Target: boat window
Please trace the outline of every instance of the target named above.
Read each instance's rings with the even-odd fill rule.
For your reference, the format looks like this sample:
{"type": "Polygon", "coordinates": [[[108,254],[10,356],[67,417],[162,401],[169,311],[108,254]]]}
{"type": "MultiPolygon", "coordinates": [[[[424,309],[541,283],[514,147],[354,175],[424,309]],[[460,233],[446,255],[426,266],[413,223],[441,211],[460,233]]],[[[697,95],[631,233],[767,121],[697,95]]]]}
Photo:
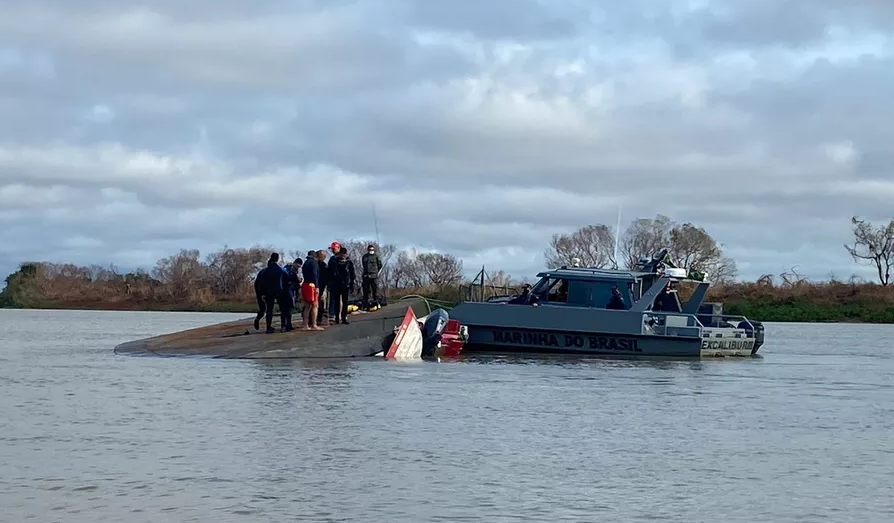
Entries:
{"type": "Polygon", "coordinates": [[[567,279],[555,278],[551,278],[549,284],[548,288],[547,301],[565,303],[568,299],[568,287],[569,283],[567,279]]]}
{"type": "Polygon", "coordinates": [[[541,299],[545,299],[546,292],[549,287],[550,282],[550,278],[545,277],[540,280],[532,287],[531,292],[532,294],[537,296],[541,299]]]}

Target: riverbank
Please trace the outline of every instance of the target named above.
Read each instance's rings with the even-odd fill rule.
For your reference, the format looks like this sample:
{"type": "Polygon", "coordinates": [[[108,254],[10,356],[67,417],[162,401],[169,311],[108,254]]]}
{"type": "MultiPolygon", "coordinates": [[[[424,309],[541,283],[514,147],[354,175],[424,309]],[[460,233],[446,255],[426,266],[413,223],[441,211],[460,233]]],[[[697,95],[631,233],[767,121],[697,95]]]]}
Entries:
{"type": "MultiPolygon", "coordinates": [[[[157,311],[254,313],[257,307],[252,288],[241,285],[238,291],[221,292],[211,285],[188,287],[166,285],[152,279],[120,278],[103,279],[88,277],[81,273],[48,275],[46,270],[37,266],[27,270],[23,269],[7,278],[7,287],[0,295],[0,307],[16,308],[135,311],[157,311]]],[[[764,278],[758,282],[742,282],[711,286],[706,301],[724,303],[724,314],[747,316],[753,320],[776,322],[839,322],[894,323],[894,287],[868,283],[831,281],[823,282],[796,281],[777,284],[764,278]]],[[[392,302],[402,296],[414,294],[437,300],[439,305],[447,307],[471,296],[480,297],[481,287],[467,282],[462,284],[435,286],[389,288],[385,291],[392,302]]],[[[516,292],[517,286],[507,282],[506,286],[485,285],[485,297],[516,292]]],[[[681,300],[686,300],[693,287],[684,285],[680,287],[681,300]]]]}
{"type": "MultiPolygon", "coordinates": [[[[856,323],[894,323],[894,305],[853,302],[831,303],[791,302],[778,302],[768,298],[763,300],[744,299],[736,300],[727,300],[724,304],[724,314],[742,315],[754,320],[770,322],[856,323]]],[[[26,307],[21,306],[4,308],[44,309],[55,310],[95,310],[128,311],[232,313],[254,313],[258,309],[253,301],[229,301],[189,303],[141,302],[130,303],[114,302],[54,301],[35,302],[26,307]]],[[[449,308],[455,301],[446,301],[444,307],[449,308]]],[[[440,297],[436,294],[427,296],[437,300],[440,297]]]]}

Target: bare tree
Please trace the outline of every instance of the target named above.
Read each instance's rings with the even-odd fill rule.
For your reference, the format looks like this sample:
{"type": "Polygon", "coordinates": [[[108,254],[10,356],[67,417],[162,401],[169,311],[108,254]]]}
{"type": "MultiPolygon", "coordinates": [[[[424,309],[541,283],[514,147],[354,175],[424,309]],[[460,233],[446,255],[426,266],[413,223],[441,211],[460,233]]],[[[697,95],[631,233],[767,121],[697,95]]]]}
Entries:
{"type": "Polygon", "coordinates": [[[844,246],[856,263],[862,262],[875,265],[880,284],[884,286],[889,285],[891,268],[894,263],[894,220],[889,221],[888,225],[875,227],[869,222],[853,217],[852,222],[854,240],[853,245],[844,246]]]}
{"type": "Polygon", "coordinates": [[[732,258],[722,255],[718,261],[710,265],[709,265],[706,271],[708,277],[713,283],[728,284],[733,283],[738,274],[738,270],[736,262],[732,258]]]}
{"type": "Polygon", "coordinates": [[[511,287],[513,282],[511,275],[510,275],[501,269],[492,273],[486,273],[485,284],[486,286],[498,289],[503,289],[511,287]]]}
{"type": "Polygon", "coordinates": [[[266,248],[256,247],[248,249],[232,249],[225,246],[222,250],[207,255],[205,265],[205,277],[215,294],[231,296],[249,294],[251,283],[259,265],[263,264],[270,257],[266,248]]]}
{"type": "Polygon", "coordinates": [[[668,249],[671,259],[679,266],[687,269],[706,273],[711,281],[718,283],[728,283],[734,280],[738,273],[735,261],[724,254],[721,246],[702,228],[689,223],[677,224],[665,215],[658,215],[654,218],[638,218],[626,230],[622,244],[622,251],[627,268],[635,268],[642,257],[651,257],[664,248],[668,249]]]}
{"type": "Polygon", "coordinates": [[[699,271],[707,274],[711,281],[718,283],[730,283],[737,275],[737,269],[735,261],[723,254],[721,246],[701,227],[697,227],[690,223],[673,226],[669,234],[670,243],[668,247],[672,258],[678,265],[687,269],[699,271]]]}
{"type": "Polygon", "coordinates": [[[673,259],[679,266],[695,270],[706,272],[716,264],[721,259],[721,250],[714,239],[702,228],[694,226],[690,222],[675,226],[669,231],[669,249],[673,259]]]}
{"type": "Polygon", "coordinates": [[[665,247],[670,247],[671,241],[671,231],[674,225],[669,217],[657,214],[656,218],[638,218],[626,229],[621,245],[621,250],[627,268],[631,269],[637,266],[640,258],[652,256],[665,247]]]}
{"type": "Polygon", "coordinates": [[[417,254],[414,249],[409,251],[405,250],[398,254],[393,277],[395,287],[412,288],[420,288],[427,284],[425,274],[417,260],[417,254]]]}
{"type": "Polygon", "coordinates": [[[434,253],[427,253],[416,256],[416,262],[424,275],[430,284],[439,287],[458,284],[462,281],[462,274],[463,268],[462,261],[450,254],[434,253]]]}
{"type": "Polygon", "coordinates": [[[199,250],[193,249],[188,250],[184,249],[177,254],[158,260],[153,272],[154,277],[169,287],[169,291],[172,296],[179,297],[189,296],[196,287],[200,285],[205,275],[205,268],[200,260],[199,250]]]}
{"type": "Polygon", "coordinates": [[[551,240],[549,248],[545,250],[544,255],[548,267],[555,267],[572,264],[572,258],[580,258],[582,266],[599,268],[608,267],[617,268],[617,263],[614,257],[614,239],[612,231],[608,226],[600,224],[587,225],[569,234],[554,234],[551,240]]]}

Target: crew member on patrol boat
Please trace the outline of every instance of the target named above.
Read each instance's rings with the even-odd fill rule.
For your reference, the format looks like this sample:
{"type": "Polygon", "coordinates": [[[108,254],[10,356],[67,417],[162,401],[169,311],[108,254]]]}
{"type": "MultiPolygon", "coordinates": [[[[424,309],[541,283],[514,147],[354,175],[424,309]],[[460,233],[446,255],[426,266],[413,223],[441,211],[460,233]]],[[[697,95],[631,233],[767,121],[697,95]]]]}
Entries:
{"type": "Polygon", "coordinates": [[[620,289],[616,286],[614,286],[611,291],[611,297],[604,308],[614,310],[626,310],[626,306],[621,295],[620,289]]]}

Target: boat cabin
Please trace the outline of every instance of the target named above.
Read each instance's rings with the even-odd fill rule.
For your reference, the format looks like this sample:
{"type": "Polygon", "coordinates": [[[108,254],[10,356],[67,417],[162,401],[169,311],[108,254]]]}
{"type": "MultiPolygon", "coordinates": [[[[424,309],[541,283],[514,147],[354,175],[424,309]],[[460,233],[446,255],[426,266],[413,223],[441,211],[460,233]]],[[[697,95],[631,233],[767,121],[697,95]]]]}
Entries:
{"type": "Polygon", "coordinates": [[[686,313],[697,313],[710,283],[699,281],[697,290],[686,304],[681,303],[676,291],[676,284],[682,281],[692,281],[684,277],[673,277],[662,272],[568,267],[538,273],[539,280],[530,291],[531,300],[539,304],[589,308],[627,310],[634,308],[643,311],[686,313]],[[645,298],[647,303],[641,302],[645,298]]]}

